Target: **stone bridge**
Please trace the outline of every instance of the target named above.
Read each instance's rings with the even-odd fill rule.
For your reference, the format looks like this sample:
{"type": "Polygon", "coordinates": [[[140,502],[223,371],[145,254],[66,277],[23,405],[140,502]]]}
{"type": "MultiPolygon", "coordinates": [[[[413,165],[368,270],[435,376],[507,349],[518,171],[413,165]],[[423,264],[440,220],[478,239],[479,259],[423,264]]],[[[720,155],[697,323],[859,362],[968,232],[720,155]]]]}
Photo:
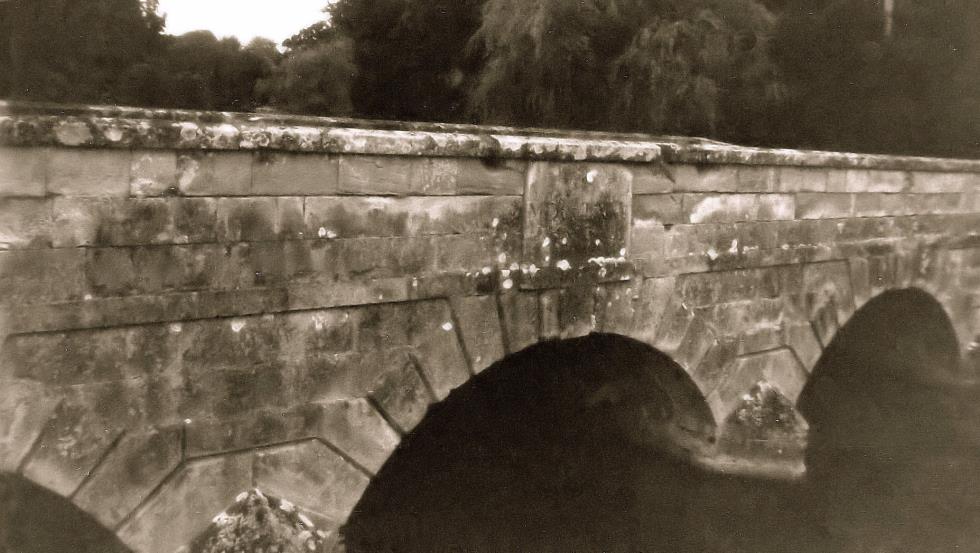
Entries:
{"type": "MultiPolygon", "coordinates": [[[[802,475],[807,424],[794,405],[823,349],[862,304],[890,289],[919,288],[942,306],[963,350],[963,374],[925,374],[942,382],[972,376],[980,321],[980,162],[747,148],[704,140],[503,128],[110,108],[3,104],[0,110],[0,468],[64,496],[138,552],[171,552],[191,542],[245,491],[255,488],[296,505],[334,538],[373,477],[431,406],[492,364],[537,342],[606,332],[664,353],[676,363],[644,380],[667,400],[658,410],[625,406],[624,432],[713,470],[781,477],[802,475]]],[[[638,382],[625,377],[596,382],[592,400],[614,402],[638,382]]]]}

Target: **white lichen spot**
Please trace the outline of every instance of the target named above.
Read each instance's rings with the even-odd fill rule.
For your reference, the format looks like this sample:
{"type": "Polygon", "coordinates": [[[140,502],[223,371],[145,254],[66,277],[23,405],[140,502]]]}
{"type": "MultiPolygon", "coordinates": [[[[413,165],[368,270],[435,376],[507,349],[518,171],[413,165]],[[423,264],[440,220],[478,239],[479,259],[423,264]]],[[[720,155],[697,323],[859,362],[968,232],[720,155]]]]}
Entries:
{"type": "Polygon", "coordinates": [[[116,126],[112,126],[103,130],[103,134],[108,141],[113,142],[118,142],[123,139],[124,134],[121,128],[116,126]]]}
{"type": "Polygon", "coordinates": [[[496,218],[495,216],[491,222],[491,226],[492,228],[496,228],[499,224],[499,218],[496,218]]]}
{"type": "Polygon", "coordinates": [[[286,512],[292,512],[295,510],[295,506],[290,502],[288,500],[282,499],[279,505],[280,509],[286,512]]]}
{"type": "Polygon", "coordinates": [[[626,254],[626,250],[625,248],[621,248],[619,251],[619,255],[621,256],[625,256],[626,254]]]}
{"type": "Polygon", "coordinates": [[[733,239],[731,245],[731,246],[728,251],[732,254],[737,254],[738,252],[738,241],[737,239],[733,239]]]}
{"type": "Polygon", "coordinates": [[[413,277],[412,281],[412,285],[411,283],[413,289],[417,289],[419,285],[418,279],[413,277]]]}
{"type": "Polygon", "coordinates": [[[313,527],[314,525],[310,519],[302,513],[298,513],[298,517],[303,524],[308,527],[313,527]]]}
{"type": "Polygon", "coordinates": [[[453,325],[451,322],[447,321],[441,325],[441,328],[445,331],[452,331],[453,329],[453,325]]]}
{"type": "Polygon", "coordinates": [[[509,278],[511,273],[512,272],[508,269],[502,269],[500,272],[502,277],[507,278],[509,278]]]}
{"type": "Polygon", "coordinates": [[[486,266],[481,269],[482,274],[487,275],[488,275],[492,272],[492,268],[488,266],[486,266]]]}
{"type": "Polygon", "coordinates": [[[594,313],[590,315],[590,323],[592,328],[598,327],[597,326],[597,318],[595,314],[594,313]]]}
{"type": "Polygon", "coordinates": [[[519,266],[517,262],[512,262],[508,269],[511,271],[517,271],[519,268],[519,266]]]}
{"type": "Polygon", "coordinates": [[[183,420],[184,424],[188,425],[192,423],[192,419],[188,418],[187,418],[183,420]]]}
{"type": "Polygon", "coordinates": [[[717,259],[719,256],[718,252],[712,247],[707,250],[706,254],[712,261],[717,259]]]}
{"type": "Polygon", "coordinates": [[[595,245],[597,246],[601,244],[601,240],[600,239],[596,239],[595,241],[595,245]]]}
{"type": "Polygon", "coordinates": [[[598,174],[598,171],[594,169],[590,170],[586,173],[586,181],[590,184],[594,182],[598,174]]]}
{"type": "Polygon", "coordinates": [[[605,267],[601,267],[599,271],[598,270],[598,275],[600,278],[604,278],[607,274],[608,271],[607,270],[605,267]]]}
{"type": "Polygon", "coordinates": [[[510,290],[513,286],[513,282],[512,280],[508,278],[503,281],[502,285],[505,290],[510,290]]]}
{"type": "Polygon", "coordinates": [[[551,240],[550,237],[545,237],[542,243],[542,248],[546,248],[551,244],[551,240]]]}
{"type": "Polygon", "coordinates": [[[568,260],[562,259],[564,260],[561,260],[556,263],[556,267],[563,271],[571,270],[571,266],[568,260]]]}
{"type": "Polygon", "coordinates": [[[550,255],[546,255],[544,259],[545,263],[549,262],[551,258],[550,259],[550,255]]]}
{"type": "Polygon", "coordinates": [[[560,241],[562,245],[567,245],[568,239],[567,241],[567,237],[562,237],[561,241],[560,241]]]}
{"type": "Polygon", "coordinates": [[[330,239],[334,239],[338,237],[338,235],[337,233],[333,231],[328,229],[327,234],[327,238],[330,239]]]}
{"type": "Polygon", "coordinates": [[[497,261],[502,264],[506,263],[507,257],[506,253],[501,252],[497,257],[497,261]]]}
{"type": "Polygon", "coordinates": [[[230,325],[233,332],[238,333],[244,328],[246,323],[241,320],[233,320],[230,325]]]}
{"type": "Polygon", "coordinates": [[[83,296],[83,300],[88,301],[92,300],[93,298],[92,294],[88,293],[87,293],[83,296]]]}
{"type": "Polygon", "coordinates": [[[220,525],[225,523],[229,520],[229,516],[225,512],[221,512],[212,519],[212,523],[215,524],[220,525]]]}
{"type": "Polygon", "coordinates": [[[236,496],[235,501],[237,502],[241,502],[247,499],[248,495],[248,493],[243,491],[244,492],[242,492],[236,496]]]}
{"type": "Polygon", "coordinates": [[[790,249],[790,245],[787,243],[785,243],[780,246],[783,251],[788,250],[790,249]]]}
{"type": "Polygon", "coordinates": [[[320,227],[318,230],[318,237],[323,238],[327,236],[327,229],[324,227],[320,227]]]}
{"type": "Polygon", "coordinates": [[[175,333],[180,333],[182,330],[182,325],[179,323],[170,323],[169,328],[170,332],[175,333]]]}
{"type": "Polygon", "coordinates": [[[254,491],[257,496],[263,499],[265,499],[265,497],[264,495],[259,488],[254,488],[254,491]]]}

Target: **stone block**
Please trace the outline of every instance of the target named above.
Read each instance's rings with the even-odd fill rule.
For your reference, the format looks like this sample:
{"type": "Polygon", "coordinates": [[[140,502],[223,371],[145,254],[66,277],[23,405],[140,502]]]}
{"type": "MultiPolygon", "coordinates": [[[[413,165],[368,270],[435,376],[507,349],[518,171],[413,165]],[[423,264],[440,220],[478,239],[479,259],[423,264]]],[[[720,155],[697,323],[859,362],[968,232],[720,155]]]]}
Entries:
{"type": "Polygon", "coordinates": [[[678,224],[686,221],[686,215],[682,207],[682,200],[688,195],[676,194],[656,194],[652,195],[633,195],[632,216],[634,226],[640,223],[665,225],[678,224]]]}
{"type": "Polygon", "coordinates": [[[842,218],[853,216],[855,200],[853,194],[835,193],[798,193],[796,197],[796,219],[805,219],[842,218]]]}
{"type": "Polygon", "coordinates": [[[669,351],[661,349],[667,354],[690,375],[693,375],[707,353],[717,342],[715,333],[702,317],[695,316],[688,326],[683,338],[675,349],[669,351]]]}
{"type": "Polygon", "coordinates": [[[4,352],[0,373],[6,377],[27,378],[54,386],[64,386],[105,382],[125,378],[127,368],[126,347],[129,331],[123,327],[117,328],[54,333],[17,334],[6,338],[4,352]]]}
{"type": "Polygon", "coordinates": [[[914,171],[910,173],[910,191],[916,193],[956,193],[969,191],[974,184],[980,180],[976,174],[968,173],[914,171]]]}
{"type": "Polygon", "coordinates": [[[704,355],[692,374],[692,378],[702,395],[706,398],[729,372],[731,365],[738,354],[739,344],[734,340],[717,340],[704,355]]]}
{"type": "Polygon", "coordinates": [[[629,255],[644,276],[659,276],[665,273],[664,261],[667,238],[667,232],[663,226],[657,223],[650,224],[644,221],[635,221],[630,233],[629,255]]]}
{"type": "Polygon", "coordinates": [[[647,343],[652,343],[657,335],[663,314],[671,297],[674,293],[675,281],[673,277],[644,279],[635,291],[634,306],[634,316],[629,336],[647,343]]]}
{"type": "Polygon", "coordinates": [[[854,202],[853,215],[856,217],[878,217],[900,215],[906,215],[916,211],[917,207],[913,205],[909,205],[909,198],[903,194],[865,193],[854,194],[854,202]]]}
{"type": "Polygon", "coordinates": [[[756,194],[684,194],[683,199],[684,222],[695,224],[704,223],[719,223],[754,220],[758,216],[759,206],[756,194]]]}
{"type": "Polygon", "coordinates": [[[42,148],[20,148],[0,147],[0,197],[43,197],[46,192],[46,158],[46,150],[42,148]]]}
{"type": "Polygon", "coordinates": [[[170,200],[170,208],[173,214],[174,226],[173,242],[182,244],[191,243],[214,242],[218,239],[219,228],[218,221],[218,200],[214,198],[176,198],[170,200]]]}
{"type": "Polygon", "coordinates": [[[252,488],[252,453],[242,453],[194,460],[183,465],[165,481],[158,491],[149,497],[144,504],[118,529],[117,534],[123,543],[135,551],[150,553],[171,553],[187,545],[211,524],[212,519],[233,503],[237,495],[252,488]]]}
{"type": "Polygon", "coordinates": [[[679,164],[671,167],[674,183],[674,190],[686,192],[736,192],[738,188],[738,167],[733,165],[697,165],[679,164]]]}
{"type": "Polygon", "coordinates": [[[386,362],[383,373],[373,387],[370,397],[385,415],[397,428],[402,433],[410,432],[424,417],[430,404],[435,398],[431,397],[426,385],[413,361],[406,356],[391,356],[386,362]]]}
{"type": "Polygon", "coordinates": [[[96,196],[127,197],[130,192],[130,166],[131,158],[129,150],[65,148],[48,149],[47,164],[47,194],[67,196],[96,196]]]}
{"type": "Polygon", "coordinates": [[[366,474],[358,470],[326,445],[316,441],[306,441],[263,450],[255,454],[254,478],[256,487],[264,492],[319,514],[334,522],[344,523],[370,481],[366,474]]]}
{"type": "Polygon", "coordinates": [[[444,399],[450,391],[467,381],[470,376],[468,365],[462,351],[454,321],[448,303],[444,301],[423,301],[412,304],[410,315],[408,338],[416,353],[419,367],[436,396],[440,400],[444,399]]]}
{"type": "Polygon", "coordinates": [[[773,298],[780,294],[780,272],[770,268],[760,269],[741,269],[726,271],[688,274],[677,277],[677,293],[691,307],[704,306],[741,300],[749,300],[759,298],[773,298]]]}
{"type": "Polygon", "coordinates": [[[784,192],[825,192],[828,186],[829,170],[825,168],[799,167],[791,167],[785,166],[779,168],[779,191],[784,192]]]}
{"type": "Polygon", "coordinates": [[[778,190],[779,184],[779,168],[771,166],[755,166],[748,165],[737,167],[737,179],[738,185],[737,190],[740,192],[774,192],[778,190]]]}
{"type": "Polygon", "coordinates": [[[633,195],[658,194],[666,193],[672,191],[674,187],[673,179],[667,167],[659,163],[652,163],[648,164],[631,164],[627,165],[633,176],[633,195]]]}
{"type": "Polygon", "coordinates": [[[547,290],[541,292],[538,298],[538,317],[540,326],[539,329],[541,339],[556,339],[560,337],[561,331],[559,307],[560,305],[560,290],[547,290]]]}
{"type": "Polygon", "coordinates": [[[136,197],[176,195],[179,191],[177,184],[177,157],[176,152],[163,150],[137,150],[132,152],[129,179],[129,194],[136,197]]]}
{"type": "Polygon", "coordinates": [[[253,154],[254,158],[252,172],[251,193],[257,195],[281,196],[288,195],[302,196],[311,195],[316,196],[333,195],[338,192],[338,161],[336,155],[304,153],[300,154],[264,151],[258,151],[253,154]]]}
{"type": "Polygon", "coordinates": [[[784,330],[785,335],[784,340],[785,344],[793,350],[807,372],[812,372],[816,365],[822,354],[823,350],[814,332],[813,328],[809,322],[802,322],[804,323],[787,324],[784,330]]]}
{"type": "Polygon", "coordinates": [[[584,266],[589,258],[606,257],[616,258],[625,254],[631,218],[631,190],[632,176],[624,167],[606,164],[533,162],[529,167],[528,188],[524,200],[524,244],[523,261],[541,267],[584,266]]]}
{"type": "Polygon", "coordinates": [[[508,351],[514,353],[522,350],[538,341],[539,323],[537,294],[529,292],[511,292],[499,294],[498,299],[501,316],[501,321],[508,351]]]}
{"type": "Polygon", "coordinates": [[[205,414],[205,418],[194,419],[184,423],[184,454],[188,459],[232,451],[240,451],[280,443],[313,438],[318,435],[318,425],[321,413],[318,405],[302,404],[288,409],[269,409],[255,410],[220,418],[205,414]]]}
{"type": "Polygon", "coordinates": [[[128,295],[136,291],[138,279],[130,248],[91,248],[86,251],[86,255],[84,271],[87,288],[92,291],[95,295],[103,297],[128,295]]]}
{"type": "Polygon", "coordinates": [[[520,199],[516,197],[487,197],[469,196],[448,198],[436,197],[385,198],[380,197],[364,198],[342,197],[310,197],[305,200],[306,235],[310,237],[329,238],[438,235],[442,234],[487,233],[492,231],[494,221],[498,221],[519,210],[520,199]]]}
{"type": "Polygon", "coordinates": [[[839,328],[848,320],[855,309],[854,298],[850,278],[850,271],[846,261],[833,261],[805,265],[803,275],[803,289],[804,307],[807,317],[813,325],[822,344],[826,346],[839,328]]]}
{"type": "Polygon", "coordinates": [[[223,242],[249,242],[270,241],[276,239],[277,211],[276,198],[270,197],[260,197],[258,198],[221,198],[217,200],[216,215],[218,223],[217,238],[223,242]]]}
{"type": "Polygon", "coordinates": [[[183,151],[177,157],[177,182],[181,194],[189,196],[230,196],[247,195],[251,192],[252,178],[252,152],[211,151],[203,152],[183,151]]]}
{"type": "Polygon", "coordinates": [[[481,372],[492,364],[502,359],[505,355],[504,347],[501,335],[501,325],[497,310],[497,304],[495,296],[470,296],[450,298],[452,309],[459,326],[459,331],[471,365],[472,372],[477,373],[481,372]]]}
{"type": "Polygon", "coordinates": [[[0,471],[11,473],[16,472],[24,459],[41,435],[58,406],[60,399],[53,396],[45,386],[38,382],[4,377],[0,381],[3,391],[0,395],[0,411],[3,415],[0,419],[0,471]]]}
{"type": "Polygon", "coordinates": [[[503,253],[505,262],[507,257],[505,252],[497,252],[491,236],[480,234],[469,234],[465,235],[449,235],[434,237],[429,244],[435,249],[436,253],[434,268],[436,272],[479,272],[485,268],[491,268],[498,265],[498,257],[503,253]]]}
{"type": "Polygon", "coordinates": [[[316,406],[321,410],[318,422],[318,436],[327,441],[370,472],[377,473],[396,448],[400,440],[399,435],[366,399],[324,401],[316,406]]]}
{"type": "MultiPolygon", "coordinates": [[[[429,168],[430,175],[428,188],[457,194],[492,195],[507,195],[518,196],[523,195],[525,186],[527,162],[520,160],[506,160],[490,162],[486,160],[463,158],[431,158],[429,168]]],[[[423,188],[420,193],[428,193],[427,189],[423,188]]]]}
{"type": "Polygon", "coordinates": [[[53,414],[32,452],[24,461],[22,475],[62,496],[70,496],[101,460],[106,451],[110,449],[126,424],[132,422],[134,414],[122,386],[114,383],[71,389],[53,414]]]}
{"type": "Polygon", "coordinates": [[[569,288],[564,288],[559,291],[559,305],[558,310],[560,334],[562,339],[584,336],[596,330],[598,326],[595,313],[594,298],[595,289],[590,286],[577,286],[569,288]]]}
{"type": "Polygon", "coordinates": [[[352,155],[340,155],[339,160],[339,190],[344,194],[387,196],[385,195],[403,196],[411,194],[425,169],[428,159],[419,157],[352,155]]]}
{"type": "Polygon", "coordinates": [[[174,241],[174,223],[171,200],[162,198],[125,199],[104,198],[56,198],[53,204],[54,224],[54,247],[100,246],[122,246],[170,243],[174,241]]]}
{"type": "Polygon", "coordinates": [[[787,194],[757,194],[758,210],[755,220],[764,221],[770,221],[793,220],[795,217],[795,196],[787,194]]]}
{"type": "Polygon", "coordinates": [[[0,198],[0,250],[11,249],[27,249],[46,248],[51,246],[53,241],[53,233],[52,206],[49,201],[39,198],[0,198]]]}
{"type": "Polygon", "coordinates": [[[855,310],[864,305],[871,297],[870,285],[869,264],[867,259],[860,257],[851,257],[848,261],[855,305],[855,310]]]}
{"type": "Polygon", "coordinates": [[[892,193],[905,191],[910,185],[909,175],[903,171],[894,171],[859,169],[847,169],[845,179],[845,192],[867,193],[871,192],[892,193]]]}
{"type": "Polygon", "coordinates": [[[0,251],[0,289],[4,290],[4,297],[0,300],[0,304],[13,304],[26,305],[34,303],[48,303],[82,299],[85,289],[83,274],[85,252],[80,249],[45,249],[43,250],[18,250],[0,251]]]}
{"type": "Polygon", "coordinates": [[[658,325],[656,337],[650,344],[662,351],[669,354],[678,350],[692,322],[696,318],[693,311],[677,294],[671,294],[658,325]]]}
{"type": "Polygon", "coordinates": [[[99,465],[94,469],[90,478],[85,481],[73,498],[73,502],[84,511],[92,515],[106,527],[113,528],[138,506],[181,462],[181,429],[177,426],[171,428],[126,434],[99,465]]]}
{"type": "Polygon", "coordinates": [[[638,285],[633,282],[624,282],[607,284],[596,287],[594,299],[597,330],[601,332],[628,335],[631,329],[635,313],[634,306],[634,288],[638,285]]]}

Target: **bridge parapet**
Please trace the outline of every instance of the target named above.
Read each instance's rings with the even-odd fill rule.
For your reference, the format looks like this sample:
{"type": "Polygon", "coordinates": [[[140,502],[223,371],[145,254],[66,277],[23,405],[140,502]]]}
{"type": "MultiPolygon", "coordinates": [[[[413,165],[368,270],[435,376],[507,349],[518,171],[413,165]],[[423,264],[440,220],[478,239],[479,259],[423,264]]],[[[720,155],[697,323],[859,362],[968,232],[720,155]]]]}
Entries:
{"type": "Polygon", "coordinates": [[[822,351],[856,310],[883,290],[916,286],[929,292],[945,307],[964,349],[976,342],[980,321],[980,162],[744,148],[705,140],[504,128],[145,110],[5,104],[0,109],[0,315],[0,470],[19,473],[75,501],[138,551],[172,551],[197,535],[244,490],[255,487],[293,502],[331,532],[342,524],[372,476],[432,404],[501,358],[540,341],[603,332],[631,337],[667,354],[683,369],[687,385],[667,391],[677,413],[665,428],[676,452],[717,470],[794,476],[801,473],[806,424],[793,407],[822,351]]]}

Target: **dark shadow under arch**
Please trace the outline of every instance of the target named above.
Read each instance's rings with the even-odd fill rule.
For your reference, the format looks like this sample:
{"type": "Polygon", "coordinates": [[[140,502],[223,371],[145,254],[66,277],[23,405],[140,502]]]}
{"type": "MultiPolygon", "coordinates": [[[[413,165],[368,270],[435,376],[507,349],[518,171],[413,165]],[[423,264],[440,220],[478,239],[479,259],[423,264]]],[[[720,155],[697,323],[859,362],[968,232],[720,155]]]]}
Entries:
{"type": "Polygon", "coordinates": [[[62,497],[17,475],[0,472],[0,553],[125,553],[129,551],[112,532],[62,497]]]}
{"type": "Polygon", "coordinates": [[[833,548],[841,551],[922,552],[980,549],[980,500],[974,490],[980,470],[980,395],[959,373],[959,350],[954,329],[943,307],[928,293],[915,288],[887,291],[869,301],[843,326],[825,350],[800,397],[797,407],[810,423],[806,489],[801,501],[811,507],[811,515],[826,531],[833,548]]]}
{"type": "Polygon", "coordinates": [[[620,336],[595,334],[581,338],[541,343],[495,364],[431,409],[421,424],[409,434],[368,488],[343,531],[350,551],[610,551],[685,552],[784,551],[798,516],[790,507],[792,483],[760,481],[705,472],[648,442],[629,429],[631,422],[640,427],[652,421],[697,420],[704,401],[684,404],[682,390],[694,386],[685,373],[666,356],[641,343],[620,336]]]}

